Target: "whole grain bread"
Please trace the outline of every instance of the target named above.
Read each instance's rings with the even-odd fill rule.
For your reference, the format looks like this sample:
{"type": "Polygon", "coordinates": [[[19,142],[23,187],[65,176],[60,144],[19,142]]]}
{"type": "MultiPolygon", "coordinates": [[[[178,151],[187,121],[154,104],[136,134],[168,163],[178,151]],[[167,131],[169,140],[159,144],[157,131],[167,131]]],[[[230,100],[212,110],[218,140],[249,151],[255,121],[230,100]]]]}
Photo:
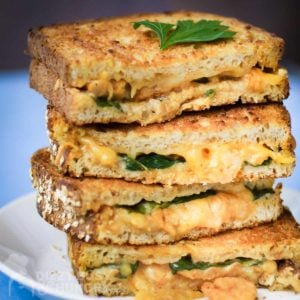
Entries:
{"type": "Polygon", "coordinates": [[[114,179],[88,178],[73,178],[60,174],[57,169],[51,165],[48,151],[44,149],[34,154],[31,160],[31,173],[33,185],[37,191],[37,208],[40,215],[49,223],[61,230],[65,231],[78,238],[88,242],[123,244],[139,244],[170,243],[186,238],[195,240],[203,236],[208,236],[231,229],[239,229],[256,225],[278,219],[282,211],[280,196],[280,185],[272,191],[272,180],[263,180],[253,183],[244,182],[233,184],[174,186],[146,185],[114,179]],[[166,203],[180,197],[190,196],[199,194],[199,198],[183,204],[175,204],[169,208],[159,209],[147,214],[138,213],[133,210],[134,206],[142,201],[161,203],[166,203]],[[252,194],[252,190],[265,192],[258,199],[252,194]],[[199,193],[215,191],[205,197],[199,193]],[[195,213],[197,213],[197,220],[192,220],[195,213]]]}

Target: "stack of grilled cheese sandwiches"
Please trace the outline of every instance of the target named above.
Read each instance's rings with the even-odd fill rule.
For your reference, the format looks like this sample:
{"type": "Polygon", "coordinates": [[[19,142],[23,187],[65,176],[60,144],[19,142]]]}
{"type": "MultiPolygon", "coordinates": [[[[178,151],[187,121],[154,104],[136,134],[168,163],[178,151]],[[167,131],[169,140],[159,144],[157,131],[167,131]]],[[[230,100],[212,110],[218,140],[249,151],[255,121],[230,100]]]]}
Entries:
{"type": "Polygon", "coordinates": [[[291,132],[290,115],[281,102],[288,97],[289,89],[287,71],[278,65],[284,48],[283,40],[263,30],[230,18],[195,12],[174,12],[123,17],[41,27],[29,31],[28,50],[32,58],[30,69],[30,85],[48,100],[47,119],[50,147],[38,150],[31,159],[31,173],[33,185],[37,191],[37,211],[47,222],[67,233],[69,256],[74,272],[85,294],[97,296],[135,295],[139,299],[195,299],[204,295],[211,299],[256,299],[256,285],[275,290],[292,290],[300,293],[300,229],[290,212],[282,206],[280,183],[274,184],[275,178],[291,176],[295,163],[295,142],[291,132]]]}

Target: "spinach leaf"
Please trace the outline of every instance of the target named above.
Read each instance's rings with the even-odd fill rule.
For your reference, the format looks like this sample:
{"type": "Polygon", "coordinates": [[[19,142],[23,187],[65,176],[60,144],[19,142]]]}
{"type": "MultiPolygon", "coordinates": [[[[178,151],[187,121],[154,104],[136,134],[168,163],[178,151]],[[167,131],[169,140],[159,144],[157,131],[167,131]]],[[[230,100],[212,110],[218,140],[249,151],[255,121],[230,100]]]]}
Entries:
{"type": "Polygon", "coordinates": [[[117,276],[118,278],[122,278],[123,279],[127,278],[136,272],[137,269],[139,265],[139,263],[138,261],[134,263],[125,263],[113,264],[115,263],[104,264],[97,268],[86,268],[86,271],[89,272],[99,268],[104,268],[108,267],[109,268],[116,269],[120,272],[119,273],[117,276]]]}
{"type": "Polygon", "coordinates": [[[114,100],[109,100],[105,97],[98,97],[94,98],[97,105],[97,106],[102,107],[113,107],[117,109],[122,112],[123,112],[122,108],[119,102],[114,100]]]}
{"type": "Polygon", "coordinates": [[[132,206],[128,206],[126,205],[118,206],[127,209],[131,211],[143,214],[148,214],[152,213],[152,211],[159,208],[162,209],[170,207],[168,206],[179,204],[198,199],[201,199],[209,196],[214,195],[217,193],[216,191],[211,189],[200,193],[187,196],[179,197],[174,198],[172,201],[160,203],[157,203],[153,201],[147,201],[143,200],[137,204],[132,206]]]}
{"type": "Polygon", "coordinates": [[[256,187],[252,188],[251,188],[248,186],[245,187],[250,190],[253,196],[253,200],[256,200],[261,198],[267,194],[273,194],[276,192],[271,188],[266,188],[260,189],[256,187]]]}
{"type": "Polygon", "coordinates": [[[155,153],[151,153],[146,155],[141,155],[136,158],[137,161],[143,165],[148,169],[163,169],[168,168],[172,166],[177,163],[183,162],[185,161],[184,159],[172,158],[167,156],[161,155],[155,153]]]}
{"type": "Polygon", "coordinates": [[[144,154],[139,156],[135,159],[132,158],[125,154],[119,154],[122,158],[126,165],[126,169],[128,170],[135,171],[141,171],[155,169],[164,169],[170,167],[175,164],[178,163],[186,161],[182,158],[174,158],[157,154],[155,153],[151,153],[149,154],[144,154]]]}
{"type": "Polygon", "coordinates": [[[125,154],[121,154],[119,155],[125,163],[126,165],[126,169],[132,171],[142,171],[147,170],[147,168],[136,160],[132,158],[125,154]]]}
{"type": "Polygon", "coordinates": [[[272,158],[269,157],[268,159],[264,160],[261,164],[257,165],[254,165],[246,161],[245,163],[254,167],[262,166],[266,166],[271,164],[272,162],[272,158]]]}
{"type": "Polygon", "coordinates": [[[191,270],[196,269],[201,270],[205,270],[212,267],[225,267],[234,263],[239,263],[246,267],[258,265],[262,263],[262,261],[250,259],[251,258],[240,258],[230,259],[223,262],[218,263],[196,262],[196,263],[192,261],[191,256],[186,256],[181,258],[181,259],[174,263],[170,263],[169,266],[172,271],[173,274],[180,271],[187,270],[191,270]]]}

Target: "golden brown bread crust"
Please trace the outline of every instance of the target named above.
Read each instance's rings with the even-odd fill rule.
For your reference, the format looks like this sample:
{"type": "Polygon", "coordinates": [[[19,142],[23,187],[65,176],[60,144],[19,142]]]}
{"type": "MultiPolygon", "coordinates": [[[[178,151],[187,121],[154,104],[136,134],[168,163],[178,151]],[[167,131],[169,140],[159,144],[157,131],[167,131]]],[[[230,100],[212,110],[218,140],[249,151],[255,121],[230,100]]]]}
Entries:
{"type": "MultiPolygon", "coordinates": [[[[138,88],[145,86],[153,86],[154,79],[169,79],[176,74],[180,74],[178,81],[194,79],[204,77],[210,77],[217,74],[223,74],[239,76],[246,73],[255,65],[274,69],[278,68],[278,62],[282,55],[284,44],[283,40],[263,30],[231,18],[198,12],[179,11],[170,13],[142,14],[116,18],[97,20],[92,20],[69,24],[65,24],[41,27],[30,30],[28,37],[28,50],[31,56],[40,60],[60,78],[70,86],[82,87],[90,81],[99,79],[104,71],[108,79],[119,80],[124,80],[131,85],[135,82],[138,88]],[[198,44],[175,45],[164,51],[160,51],[158,39],[149,34],[149,30],[142,28],[134,30],[131,22],[139,21],[144,19],[154,20],[162,22],[175,23],[179,20],[186,19],[198,20],[203,19],[221,20],[223,24],[230,26],[230,30],[238,32],[232,40],[198,44]]],[[[176,87],[179,82],[174,82],[176,87]]]]}
{"type": "MultiPolygon", "coordinates": [[[[228,183],[233,181],[248,180],[254,181],[262,178],[273,177],[271,178],[289,176],[294,166],[294,162],[282,164],[272,161],[270,165],[263,165],[256,167],[246,164],[238,166],[238,172],[231,176],[227,170],[227,176],[219,176],[218,169],[214,169],[216,174],[211,173],[198,176],[187,163],[178,163],[169,168],[140,171],[128,171],[121,157],[118,158],[116,163],[108,167],[95,162],[95,156],[93,151],[82,151],[80,138],[87,137],[93,144],[108,147],[118,153],[125,153],[132,156],[143,153],[147,154],[153,152],[163,155],[178,154],[183,152],[174,152],[177,146],[188,148],[205,148],[211,143],[220,143],[220,147],[229,142],[242,145],[237,151],[242,151],[243,146],[252,143],[263,145],[274,151],[286,151],[293,159],[294,155],[295,142],[291,134],[289,113],[281,104],[260,105],[238,105],[213,109],[200,113],[192,113],[183,115],[163,124],[152,124],[142,127],[136,125],[86,126],[82,127],[68,124],[60,114],[51,108],[48,112],[48,127],[51,144],[51,152],[53,161],[61,171],[75,177],[86,176],[91,176],[115,178],[124,178],[131,181],[141,181],[147,184],[157,183],[170,184],[217,183],[228,183]]],[[[231,151],[220,151],[216,151],[216,155],[234,155],[231,151]]],[[[223,162],[229,161],[228,156],[223,162]]]]}
{"type": "MultiPolygon", "coordinates": [[[[202,290],[202,285],[203,283],[212,281],[217,278],[224,278],[233,277],[237,279],[242,278],[254,283],[258,287],[262,287],[267,288],[272,291],[289,291],[299,293],[300,280],[299,269],[294,263],[288,260],[284,260],[279,262],[274,262],[279,267],[281,263],[285,264],[285,268],[277,267],[277,271],[270,272],[253,280],[252,274],[246,271],[242,276],[237,274],[235,267],[218,270],[215,274],[211,273],[212,278],[202,281],[189,279],[179,275],[165,274],[170,276],[167,276],[164,279],[156,280],[160,282],[159,288],[153,276],[152,278],[154,282],[149,282],[146,287],[142,281],[139,291],[140,290],[144,291],[143,295],[154,296],[149,299],[159,299],[161,286],[165,287],[163,295],[172,293],[178,295],[198,290],[202,290]],[[218,275],[218,271],[221,271],[223,275],[218,275]]],[[[83,272],[73,263],[73,270],[76,277],[82,288],[84,294],[92,296],[99,296],[103,295],[108,297],[117,296],[124,296],[133,295],[136,293],[131,288],[130,284],[128,285],[126,280],[118,278],[112,268],[104,267],[86,272],[83,272]]],[[[260,266],[247,268],[259,270],[260,266]]]]}
{"type": "Polygon", "coordinates": [[[246,228],[239,230],[228,231],[215,236],[202,238],[197,241],[184,240],[177,243],[165,245],[142,245],[138,246],[122,245],[112,245],[90,244],[69,236],[69,250],[73,263],[82,270],[89,268],[97,268],[104,264],[125,262],[132,263],[139,261],[145,264],[164,264],[176,262],[182,257],[190,255],[194,262],[202,261],[203,262],[215,263],[238,257],[246,257],[259,260],[261,259],[274,260],[290,259],[299,263],[300,255],[300,229],[290,212],[286,211],[277,221],[252,228],[246,228]]]}
{"type": "Polygon", "coordinates": [[[108,296],[133,294],[138,289],[158,288],[162,284],[167,289],[177,288],[185,290],[201,290],[202,283],[216,278],[230,276],[241,277],[251,281],[258,286],[267,287],[272,290],[282,290],[289,289],[300,292],[299,262],[300,254],[300,230],[290,213],[286,211],[282,217],[275,222],[249,229],[245,229],[238,231],[231,231],[208,238],[203,238],[198,241],[182,241],[178,243],[169,245],[143,246],[112,246],[94,245],[82,242],[68,236],[69,255],[75,274],[81,285],[84,293],[91,295],[104,295],[108,296]],[[224,268],[211,268],[205,271],[185,271],[172,274],[168,266],[169,263],[173,263],[187,255],[191,255],[194,262],[203,262],[216,263],[239,257],[244,257],[262,261],[263,265],[254,266],[238,271],[238,265],[231,265],[224,268]],[[127,263],[135,263],[139,262],[137,269],[128,279],[120,279],[115,268],[109,267],[127,263]],[[148,271],[152,276],[145,277],[148,271]]]}
{"type": "Polygon", "coordinates": [[[251,103],[278,102],[288,96],[289,88],[287,73],[284,69],[280,69],[273,73],[261,73],[258,68],[253,68],[250,72],[240,78],[229,78],[222,80],[218,78],[213,78],[209,83],[192,83],[183,87],[178,87],[174,90],[163,95],[155,96],[138,101],[136,98],[118,101],[122,109],[120,110],[115,107],[99,107],[96,103],[94,94],[75,88],[68,87],[49,69],[37,60],[33,59],[30,68],[30,85],[48,99],[50,105],[53,106],[64,115],[69,122],[79,125],[93,123],[108,123],[112,122],[125,123],[130,123],[137,122],[143,125],[169,120],[187,110],[192,111],[204,110],[214,106],[233,104],[240,100],[243,103],[251,103]],[[207,96],[206,93],[211,90],[215,93],[211,96],[207,96]]]}
{"type": "MultiPolygon", "coordinates": [[[[78,179],[61,175],[55,167],[51,165],[48,151],[44,149],[37,152],[31,159],[31,172],[33,185],[38,192],[37,197],[37,208],[40,215],[49,223],[59,229],[67,232],[76,237],[89,242],[122,244],[126,243],[137,244],[170,243],[184,238],[197,239],[202,236],[208,236],[231,229],[255,226],[262,223],[277,219],[282,211],[280,196],[280,185],[275,190],[275,194],[269,194],[259,200],[253,201],[250,191],[243,186],[247,183],[223,185],[218,184],[203,186],[199,185],[163,187],[158,185],[145,185],[138,183],[125,182],[121,180],[86,178],[78,179]],[[175,199],[175,197],[198,194],[211,188],[219,193],[220,200],[210,198],[211,208],[217,205],[225,207],[214,213],[215,219],[218,225],[205,223],[199,212],[197,222],[190,225],[191,221],[182,219],[181,230],[176,230],[178,223],[169,219],[170,214],[176,219],[175,215],[191,213],[186,206],[178,206],[178,211],[164,209],[164,217],[169,220],[166,224],[162,223],[160,214],[144,216],[138,213],[134,213],[114,206],[120,204],[132,205],[144,200],[163,202],[175,199]],[[236,210],[245,210],[245,214],[241,213],[236,214],[236,210]],[[224,216],[223,209],[227,208],[229,210],[224,216]],[[150,226],[149,222],[156,223],[150,226]],[[226,203],[230,204],[231,210],[226,203]],[[114,226],[110,226],[113,221],[114,226]]],[[[251,185],[259,189],[272,188],[272,180],[258,181],[251,185]]],[[[193,210],[207,209],[193,204],[193,210]]],[[[203,203],[203,199],[199,200],[203,203]]]]}
{"type": "MultiPolygon", "coordinates": [[[[43,148],[34,153],[31,159],[31,171],[32,177],[36,183],[36,189],[48,181],[51,185],[49,189],[53,192],[56,190],[63,190],[65,186],[71,197],[80,203],[74,206],[76,217],[82,217],[89,211],[96,212],[100,210],[102,206],[107,205],[111,206],[118,205],[134,205],[140,202],[141,200],[163,202],[167,202],[172,200],[176,197],[180,197],[194,194],[198,194],[209,189],[219,189],[223,186],[220,184],[215,184],[201,185],[203,184],[163,186],[158,184],[146,185],[136,182],[130,182],[119,179],[97,178],[89,177],[75,178],[67,176],[63,176],[55,166],[50,163],[50,154],[47,148],[43,148]]],[[[272,187],[272,180],[265,180],[254,184],[262,188],[266,187],[268,188],[272,187]]]]}

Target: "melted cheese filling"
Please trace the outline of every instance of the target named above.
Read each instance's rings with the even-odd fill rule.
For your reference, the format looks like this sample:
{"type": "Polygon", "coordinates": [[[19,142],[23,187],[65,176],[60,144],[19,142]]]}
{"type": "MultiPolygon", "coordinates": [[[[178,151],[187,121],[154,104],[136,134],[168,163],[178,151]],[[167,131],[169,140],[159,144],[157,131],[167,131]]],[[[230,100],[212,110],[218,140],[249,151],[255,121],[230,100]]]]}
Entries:
{"type": "MultiPolygon", "coordinates": [[[[235,142],[221,143],[216,142],[214,143],[208,143],[204,146],[192,145],[175,145],[166,150],[154,151],[158,154],[163,155],[177,155],[183,157],[187,163],[174,164],[174,167],[183,165],[188,169],[184,170],[197,177],[201,181],[227,183],[232,181],[237,175],[246,163],[257,167],[270,158],[276,163],[281,164],[290,164],[295,161],[295,157],[290,151],[282,150],[279,152],[275,152],[261,144],[255,143],[233,143],[235,142]]],[[[115,167],[121,160],[117,153],[127,153],[122,149],[113,149],[110,147],[101,145],[91,137],[76,135],[72,138],[71,135],[65,141],[65,143],[61,142],[59,153],[56,158],[56,162],[60,162],[62,154],[66,152],[63,149],[71,145],[72,153],[68,153],[70,157],[78,156],[77,159],[81,156],[79,153],[87,155],[90,164],[95,165],[102,165],[106,167],[115,167]]],[[[134,151],[128,154],[134,158],[139,154],[134,151]]],[[[59,131],[55,135],[59,138],[61,138],[59,131]]]]}
{"type": "Polygon", "coordinates": [[[265,73],[260,69],[258,68],[253,68],[249,73],[245,75],[247,77],[248,83],[248,88],[254,92],[260,92],[265,91],[268,85],[275,86],[279,84],[284,80],[284,76],[283,75],[285,74],[284,70],[279,70],[279,74],[265,73]]]}
{"type": "Polygon", "coordinates": [[[180,145],[173,148],[173,153],[184,157],[190,171],[198,176],[199,180],[215,181],[216,177],[221,183],[232,181],[243,167],[244,163],[250,164],[257,167],[270,158],[276,163],[283,164],[289,164],[294,162],[295,160],[294,156],[289,151],[283,150],[279,152],[275,152],[260,144],[256,143],[211,143],[204,146],[196,147],[189,145],[180,145]]]}
{"type": "MultiPolygon", "coordinates": [[[[202,286],[205,282],[214,280],[221,277],[234,277],[243,278],[257,284],[261,278],[269,278],[274,280],[274,276],[277,271],[277,265],[275,261],[266,261],[261,264],[256,266],[246,267],[238,263],[234,263],[226,267],[212,267],[205,270],[194,270],[177,272],[177,273],[173,275],[168,265],[156,265],[158,264],[146,265],[140,264],[137,271],[133,275],[128,278],[127,283],[128,287],[137,295],[143,294],[147,300],[152,298],[147,298],[147,294],[152,295],[154,290],[161,290],[165,293],[169,289],[171,296],[174,289],[179,292],[184,290],[195,291],[200,291],[202,286]]],[[[195,299],[193,294],[190,294],[190,298],[185,299],[195,299]]]]}
{"type": "Polygon", "coordinates": [[[226,190],[226,188],[222,191],[218,191],[216,195],[209,196],[205,198],[193,200],[180,204],[175,204],[163,209],[158,208],[154,210],[149,214],[143,214],[131,211],[127,209],[107,206],[101,210],[100,223],[97,229],[99,233],[106,231],[112,232],[116,235],[121,234],[125,230],[133,233],[142,234],[143,232],[152,233],[165,232],[174,238],[181,238],[189,233],[194,229],[201,228],[220,229],[225,224],[230,224],[234,222],[242,222],[252,218],[256,211],[256,203],[253,199],[253,195],[249,189],[245,188],[243,184],[239,184],[226,190]]]}
{"type": "MultiPolygon", "coordinates": [[[[177,78],[174,81],[174,77],[161,77],[163,78],[157,77],[153,81],[139,82],[131,82],[129,89],[129,84],[124,80],[118,80],[109,78],[108,74],[105,70],[98,80],[94,80],[86,85],[86,91],[97,97],[103,96],[109,99],[115,98],[116,99],[129,99],[134,97],[134,100],[141,100],[157,94],[165,93],[173,89],[183,89],[196,84],[188,81],[184,78],[177,78]],[[159,81],[159,87],[157,84],[159,81]]],[[[248,73],[241,77],[241,74],[231,74],[232,78],[240,77],[240,80],[245,82],[247,87],[254,92],[262,92],[269,86],[274,86],[280,84],[286,77],[286,71],[283,69],[279,69],[278,73],[266,73],[258,68],[252,68],[248,73]]],[[[224,74],[221,75],[210,77],[208,81],[216,83],[219,82],[224,74]]]]}

